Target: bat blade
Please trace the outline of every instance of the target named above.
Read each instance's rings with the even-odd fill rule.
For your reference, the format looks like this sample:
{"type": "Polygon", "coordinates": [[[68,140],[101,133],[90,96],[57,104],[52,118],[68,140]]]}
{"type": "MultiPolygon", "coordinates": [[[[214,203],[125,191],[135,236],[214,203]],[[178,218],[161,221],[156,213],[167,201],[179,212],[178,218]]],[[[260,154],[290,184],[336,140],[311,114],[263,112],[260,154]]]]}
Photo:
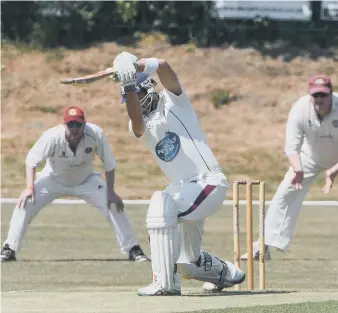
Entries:
{"type": "Polygon", "coordinates": [[[60,80],[60,84],[64,84],[82,87],[89,84],[102,79],[106,77],[114,74],[114,72],[112,68],[107,68],[106,70],[80,77],[70,78],[68,78],[60,80]]]}

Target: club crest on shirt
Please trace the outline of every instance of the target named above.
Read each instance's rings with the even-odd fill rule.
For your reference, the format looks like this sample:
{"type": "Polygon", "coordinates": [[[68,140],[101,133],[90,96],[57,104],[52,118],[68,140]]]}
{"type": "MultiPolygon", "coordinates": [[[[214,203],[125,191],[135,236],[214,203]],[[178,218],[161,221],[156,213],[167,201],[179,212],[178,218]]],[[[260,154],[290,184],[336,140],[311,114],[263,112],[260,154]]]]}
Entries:
{"type": "Polygon", "coordinates": [[[173,160],[177,155],[180,149],[180,140],[177,134],[176,134],[172,132],[167,132],[165,137],[161,140],[159,141],[155,147],[155,151],[157,156],[163,161],[165,162],[169,162],[173,160]]]}
{"type": "Polygon", "coordinates": [[[333,120],[332,123],[333,127],[338,128],[338,120],[333,120]]]}
{"type": "Polygon", "coordinates": [[[86,153],[88,154],[92,152],[92,148],[91,147],[87,147],[85,150],[85,154],[86,153]]]}

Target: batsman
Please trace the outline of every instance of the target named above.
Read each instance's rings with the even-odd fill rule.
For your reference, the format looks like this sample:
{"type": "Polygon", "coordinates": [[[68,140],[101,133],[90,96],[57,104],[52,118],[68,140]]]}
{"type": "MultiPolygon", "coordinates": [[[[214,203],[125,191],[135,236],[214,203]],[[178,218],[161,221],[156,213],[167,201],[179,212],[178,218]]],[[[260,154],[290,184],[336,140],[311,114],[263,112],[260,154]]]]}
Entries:
{"type": "Polygon", "coordinates": [[[205,251],[201,251],[201,244],[206,218],[221,208],[228,188],[228,182],[203,133],[194,110],[176,74],[166,60],[152,57],[138,60],[136,56],[124,51],[115,58],[113,65],[114,77],[121,85],[122,103],[126,103],[129,119],[129,130],[136,139],[146,145],[170,183],[164,190],[153,192],[147,214],[146,221],[149,234],[153,277],[153,282],[137,291],[139,296],[156,296],[181,295],[180,277],[187,279],[195,279],[206,283],[205,289],[210,285],[218,290],[242,283],[245,279],[245,273],[233,264],[222,260],[205,251]],[[151,76],[156,73],[165,90],[160,93],[154,91],[157,83],[151,76]]]}

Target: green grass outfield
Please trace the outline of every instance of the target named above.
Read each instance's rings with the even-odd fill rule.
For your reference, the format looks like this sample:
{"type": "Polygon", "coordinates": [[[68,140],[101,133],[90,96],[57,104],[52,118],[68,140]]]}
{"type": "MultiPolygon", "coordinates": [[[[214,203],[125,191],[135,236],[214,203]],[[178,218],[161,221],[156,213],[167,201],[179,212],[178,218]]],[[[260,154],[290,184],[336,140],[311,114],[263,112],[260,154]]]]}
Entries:
{"type": "MultiPolygon", "coordinates": [[[[277,313],[304,313],[315,312],[338,313],[338,301],[327,301],[325,302],[308,302],[297,304],[289,304],[266,306],[257,306],[246,308],[234,308],[215,310],[206,310],[198,311],[200,313],[272,313],[270,312],[277,313]]],[[[194,313],[197,311],[186,312],[187,313],[194,313]]]]}
{"type": "MultiPolygon", "coordinates": [[[[273,260],[266,263],[266,291],[247,291],[246,281],[242,285],[242,291],[227,290],[214,294],[203,293],[200,282],[192,281],[183,281],[182,297],[138,297],[136,293],[137,289],[148,284],[152,277],[150,263],[135,263],[128,261],[117,246],[114,234],[105,220],[95,209],[85,205],[58,205],[54,204],[45,208],[31,224],[24,240],[21,252],[17,254],[18,261],[1,264],[1,304],[3,313],[90,313],[193,312],[223,313],[234,312],[276,312],[299,313],[338,312],[337,304],[338,298],[338,209],[334,207],[304,207],[290,249],[284,253],[272,250],[273,260]]],[[[222,210],[207,220],[203,247],[222,259],[233,260],[232,211],[230,206],[225,206],[222,210]]],[[[127,204],[126,211],[130,217],[134,231],[144,250],[149,254],[149,249],[145,224],[146,206],[131,207],[127,204]]],[[[1,231],[2,241],[6,238],[13,205],[1,204],[1,231]]],[[[242,231],[241,236],[241,252],[245,252],[244,206],[241,216],[242,231]]],[[[258,230],[258,214],[254,214],[254,230],[256,235],[258,230]]],[[[255,264],[255,285],[258,286],[258,268],[255,264]]],[[[242,262],[242,268],[246,270],[246,263],[242,262]]]]}

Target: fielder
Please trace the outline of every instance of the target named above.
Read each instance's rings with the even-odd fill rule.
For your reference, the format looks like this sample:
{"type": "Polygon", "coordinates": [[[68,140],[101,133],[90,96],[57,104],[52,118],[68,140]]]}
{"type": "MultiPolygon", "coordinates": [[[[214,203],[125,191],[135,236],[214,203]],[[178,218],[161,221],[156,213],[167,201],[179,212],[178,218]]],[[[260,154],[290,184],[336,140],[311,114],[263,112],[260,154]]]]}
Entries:
{"type": "Polygon", "coordinates": [[[115,58],[113,67],[115,74],[114,78],[120,82],[123,99],[126,103],[128,114],[130,118],[129,129],[133,136],[146,145],[153,155],[156,161],[170,182],[169,186],[164,191],[156,191],[152,196],[146,219],[150,242],[153,277],[153,282],[148,286],[138,290],[138,296],[149,296],[181,295],[180,273],[185,279],[193,279],[214,284],[218,290],[242,283],[245,279],[245,273],[230,262],[220,260],[206,251],[200,251],[204,228],[204,222],[207,217],[220,209],[225,198],[228,185],[227,179],[222,172],[221,168],[209,146],[199,124],[196,114],[175,73],[167,62],[162,59],[152,58],[137,60],[136,56],[123,51],[115,58]],[[164,89],[159,95],[155,90],[156,82],[150,75],[157,73],[164,89]]]}
{"type": "Polygon", "coordinates": [[[94,124],[86,123],[84,113],[80,108],[73,106],[65,110],[63,124],[50,129],[45,132],[30,150],[26,159],[26,187],[21,194],[19,201],[14,210],[10,224],[8,235],[1,252],[1,262],[16,260],[16,253],[19,249],[29,224],[42,208],[61,196],[72,196],[84,199],[87,203],[96,207],[108,221],[116,233],[116,237],[122,252],[129,255],[129,259],[139,262],[148,260],[134,237],[129,220],[123,211],[124,205],[121,199],[114,190],[115,178],[115,159],[106,137],[101,128],[94,124]],[[99,173],[94,172],[93,162],[96,155],[100,157],[104,166],[107,185],[102,179],[99,173]],[[46,161],[45,167],[35,181],[36,168],[42,161],[46,161]]]}
{"type": "MultiPolygon", "coordinates": [[[[283,251],[289,246],[299,213],[304,199],[315,179],[321,171],[326,171],[326,181],[323,191],[326,195],[332,188],[334,180],[338,173],[338,93],[333,93],[331,79],[325,75],[317,75],[310,78],[308,88],[308,94],[300,98],[294,105],[289,114],[286,129],[286,135],[285,152],[290,164],[290,167],[271,202],[266,218],[265,242],[266,258],[271,259],[269,245],[283,251]]],[[[253,245],[254,258],[259,259],[259,246],[257,240],[253,245]]],[[[248,254],[244,254],[241,259],[246,260],[248,254]]]]}

